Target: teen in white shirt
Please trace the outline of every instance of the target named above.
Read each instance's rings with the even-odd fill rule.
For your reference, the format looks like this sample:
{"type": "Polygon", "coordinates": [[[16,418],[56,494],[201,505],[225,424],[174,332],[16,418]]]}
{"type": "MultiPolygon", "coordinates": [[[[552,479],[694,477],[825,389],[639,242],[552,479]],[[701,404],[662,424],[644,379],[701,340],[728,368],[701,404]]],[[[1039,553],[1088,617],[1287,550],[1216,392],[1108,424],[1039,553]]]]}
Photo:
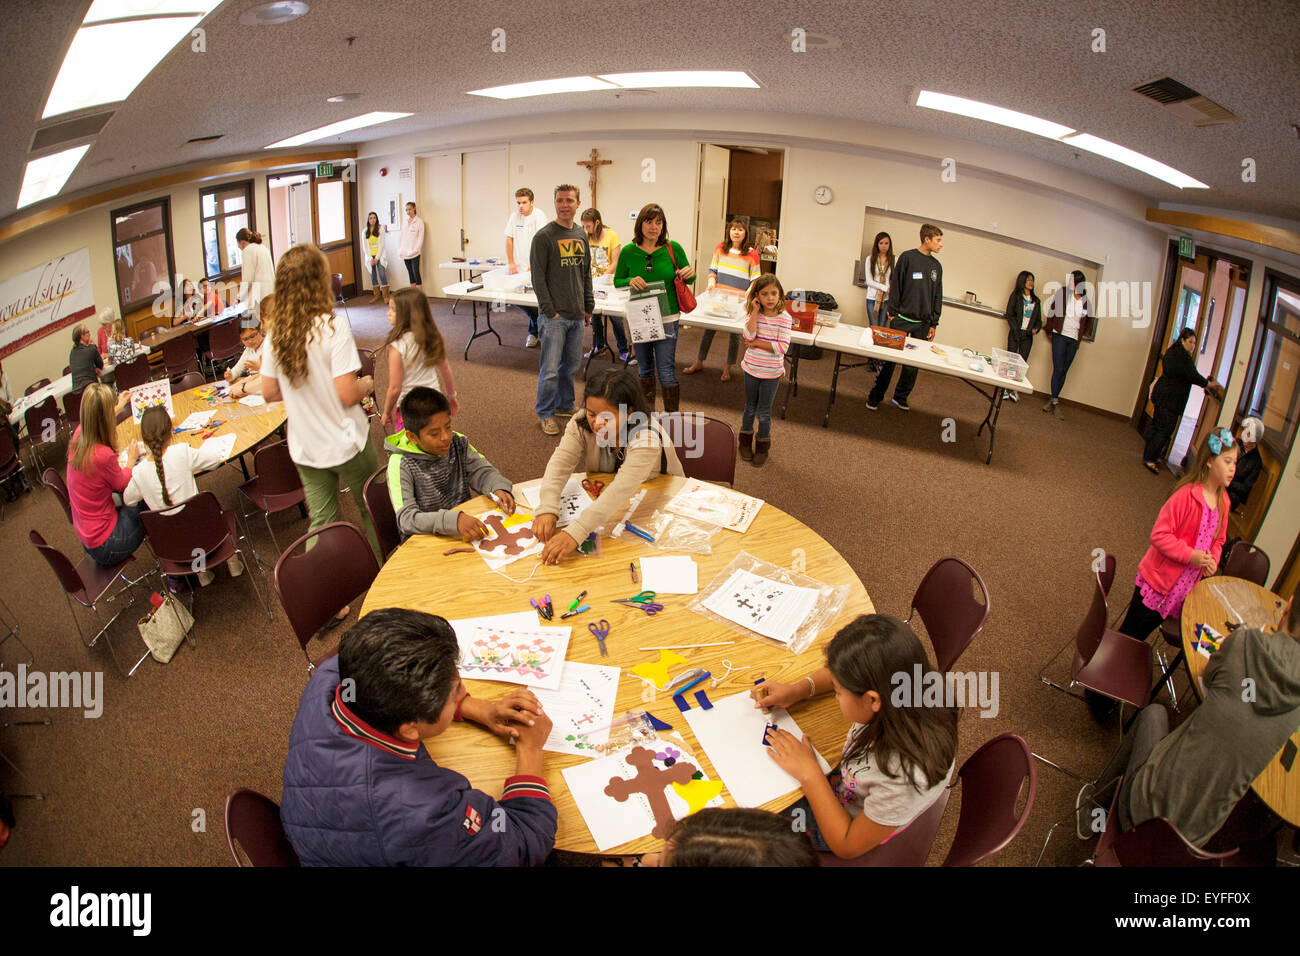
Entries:
{"type": "MultiPolygon", "coordinates": [[[[543,211],[534,206],[534,192],[525,186],[515,191],[516,210],[510,217],[504,230],[507,261],[510,275],[529,270],[532,241],[537,231],[551,220],[543,211]]],[[[520,306],[529,317],[529,328],[525,346],[529,348],[538,347],[537,308],[520,306]]]]}
{"type": "Polygon", "coordinates": [[[422,288],[420,265],[424,239],[425,225],[423,221],[416,213],[416,205],[412,202],[408,202],[405,207],[408,219],[403,229],[399,246],[399,257],[402,258],[407,270],[410,283],[418,288],[422,288]]]}
{"type": "Polygon", "coordinates": [[[237,243],[241,251],[241,274],[240,297],[254,315],[259,314],[261,301],[275,291],[275,268],[270,252],[263,243],[261,234],[242,227],[236,234],[237,243]]]}

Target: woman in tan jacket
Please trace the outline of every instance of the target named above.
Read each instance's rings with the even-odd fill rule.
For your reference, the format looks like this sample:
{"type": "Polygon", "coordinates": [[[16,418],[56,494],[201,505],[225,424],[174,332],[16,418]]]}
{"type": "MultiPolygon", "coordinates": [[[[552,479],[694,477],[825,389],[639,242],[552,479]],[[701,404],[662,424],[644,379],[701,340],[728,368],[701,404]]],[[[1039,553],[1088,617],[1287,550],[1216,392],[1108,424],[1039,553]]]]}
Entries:
{"type": "Polygon", "coordinates": [[[587,380],[584,396],[584,412],[572,417],[558,446],[549,461],[541,484],[541,501],[532,524],[535,535],[546,544],[541,556],[544,564],[558,564],[595,530],[619,520],[641,483],[663,474],[682,476],[684,472],[672,442],[654,418],[636,376],[624,369],[605,369],[587,380]],[[614,479],[592,503],[562,531],[556,530],[561,494],[570,477],[577,470],[593,473],[615,473],[614,479]]]}

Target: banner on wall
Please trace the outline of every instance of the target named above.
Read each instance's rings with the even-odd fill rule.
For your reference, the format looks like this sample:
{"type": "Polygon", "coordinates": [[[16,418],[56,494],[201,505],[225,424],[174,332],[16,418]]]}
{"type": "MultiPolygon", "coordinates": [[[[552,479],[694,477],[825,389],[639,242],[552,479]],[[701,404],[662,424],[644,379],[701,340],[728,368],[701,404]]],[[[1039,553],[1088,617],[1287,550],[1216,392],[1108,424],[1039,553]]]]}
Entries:
{"type": "Polygon", "coordinates": [[[88,247],[56,257],[41,265],[0,281],[0,358],[4,358],[34,341],[67,326],[94,316],[95,308],[88,247]]]}

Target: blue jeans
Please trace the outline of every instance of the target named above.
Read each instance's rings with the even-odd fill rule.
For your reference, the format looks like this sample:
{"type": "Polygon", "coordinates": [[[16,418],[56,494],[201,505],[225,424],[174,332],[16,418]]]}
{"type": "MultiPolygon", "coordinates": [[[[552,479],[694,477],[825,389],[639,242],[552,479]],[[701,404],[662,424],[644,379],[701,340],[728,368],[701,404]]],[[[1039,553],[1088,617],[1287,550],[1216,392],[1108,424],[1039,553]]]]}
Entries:
{"type": "Polygon", "coordinates": [[[377,261],[370,267],[370,274],[373,286],[387,286],[388,282],[387,273],[385,267],[377,261]]]}
{"type": "Polygon", "coordinates": [[[539,311],[536,307],[518,306],[529,318],[528,335],[538,336],[538,321],[539,311]]]}
{"type": "Polygon", "coordinates": [[[876,301],[874,293],[867,296],[866,303],[866,310],[869,323],[871,325],[877,324],[875,319],[876,301]]]}
{"type": "Polygon", "coordinates": [[[575,407],[574,377],[581,363],[584,334],[584,323],[582,319],[567,319],[562,317],[539,315],[540,341],[539,372],[536,406],[537,416],[543,420],[553,418],[557,410],[566,410],[575,407]]]}
{"type": "Polygon", "coordinates": [[[640,376],[644,378],[657,378],[660,385],[670,387],[678,384],[675,372],[675,359],[679,325],[677,321],[663,323],[667,338],[657,341],[634,345],[640,376]]]}
{"type": "Polygon", "coordinates": [[[1060,333],[1052,335],[1051,342],[1053,365],[1053,372],[1051,382],[1051,398],[1054,402],[1059,398],[1068,370],[1077,352],[1079,344],[1077,339],[1070,338],[1060,333]]]}
{"type": "Polygon", "coordinates": [[[760,379],[745,371],[744,377],[745,385],[745,405],[741,427],[741,433],[752,433],[755,414],[758,418],[758,439],[766,439],[770,437],[772,407],[780,384],[781,378],[760,379]]]}
{"type": "Polygon", "coordinates": [[[117,509],[117,522],[110,536],[102,544],[95,548],[83,547],[96,563],[102,566],[110,566],[120,563],[133,555],[143,541],[145,533],[139,518],[139,505],[120,505],[117,509]]]}
{"type": "MultiPolygon", "coordinates": [[[[627,335],[622,318],[615,316],[608,316],[608,321],[612,326],[617,346],[617,350],[620,354],[628,351],[627,335]]],[[[598,350],[606,347],[605,322],[607,318],[597,314],[592,316],[593,348],[598,350]]]]}

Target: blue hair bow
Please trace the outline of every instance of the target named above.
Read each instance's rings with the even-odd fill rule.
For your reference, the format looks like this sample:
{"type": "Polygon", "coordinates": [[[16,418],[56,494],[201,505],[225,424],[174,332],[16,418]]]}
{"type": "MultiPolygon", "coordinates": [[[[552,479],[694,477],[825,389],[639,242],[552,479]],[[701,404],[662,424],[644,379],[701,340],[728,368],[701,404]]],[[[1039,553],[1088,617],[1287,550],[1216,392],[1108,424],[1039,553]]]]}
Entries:
{"type": "Polygon", "coordinates": [[[1225,428],[1221,428],[1216,432],[1212,432],[1208,439],[1208,445],[1210,450],[1213,455],[1218,456],[1226,448],[1232,448],[1234,445],[1234,439],[1230,432],[1225,428]]]}

